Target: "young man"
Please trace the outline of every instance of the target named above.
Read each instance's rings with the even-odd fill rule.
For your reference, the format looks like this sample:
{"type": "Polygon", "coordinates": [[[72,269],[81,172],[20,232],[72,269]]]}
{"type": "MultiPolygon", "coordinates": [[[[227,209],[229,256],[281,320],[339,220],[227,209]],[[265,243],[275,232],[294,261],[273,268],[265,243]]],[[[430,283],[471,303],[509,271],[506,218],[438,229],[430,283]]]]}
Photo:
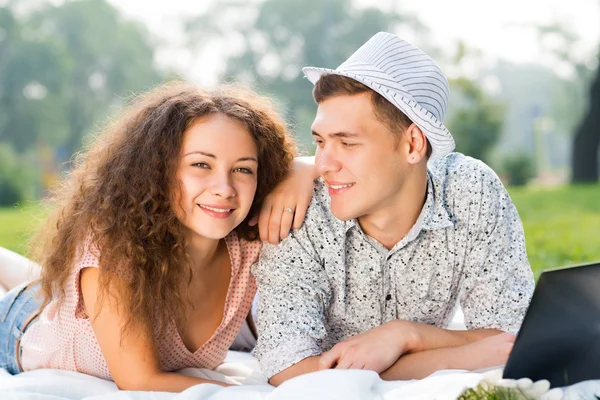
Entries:
{"type": "Polygon", "coordinates": [[[496,174],[482,162],[453,152],[454,139],[442,123],[449,97],[448,81],[434,61],[419,49],[390,33],[377,33],[336,70],[304,68],[305,76],[316,85],[312,94],[319,107],[312,128],[317,147],[315,162],[321,176],[315,185],[313,198],[302,227],[276,246],[264,244],[260,262],[253,269],[259,286],[259,339],[255,352],[263,370],[273,385],[300,374],[328,368],[354,368],[374,370],[385,379],[421,378],[439,369],[475,369],[504,364],[512,347],[513,333],[518,330],[534,289],[534,279],[526,255],[523,228],[517,212],[496,174]],[[464,312],[467,331],[444,330],[451,319],[458,299],[464,312]]]}

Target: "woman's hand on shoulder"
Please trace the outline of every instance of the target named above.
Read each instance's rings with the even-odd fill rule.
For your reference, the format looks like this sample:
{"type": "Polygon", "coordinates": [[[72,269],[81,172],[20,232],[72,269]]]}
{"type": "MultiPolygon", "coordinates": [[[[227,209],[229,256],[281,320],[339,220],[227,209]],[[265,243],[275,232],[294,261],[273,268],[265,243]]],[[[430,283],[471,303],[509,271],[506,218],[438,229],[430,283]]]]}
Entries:
{"type": "MultiPolygon", "coordinates": [[[[314,157],[297,157],[290,173],[264,200],[258,219],[259,231],[261,240],[273,244],[278,244],[280,240],[286,238],[291,230],[300,228],[303,222],[312,197],[314,180],[319,177],[314,164],[314,157]]],[[[250,223],[257,223],[255,219],[250,223]]]]}

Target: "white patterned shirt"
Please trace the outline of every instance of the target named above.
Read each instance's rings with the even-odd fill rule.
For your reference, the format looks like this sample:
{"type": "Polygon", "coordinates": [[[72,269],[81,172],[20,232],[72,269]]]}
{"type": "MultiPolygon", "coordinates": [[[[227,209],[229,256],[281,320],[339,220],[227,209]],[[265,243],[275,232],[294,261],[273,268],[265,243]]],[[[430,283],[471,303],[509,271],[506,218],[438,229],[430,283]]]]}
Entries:
{"type": "Polygon", "coordinates": [[[390,250],[365,234],[356,220],[340,221],[331,214],[328,190],[321,179],[315,185],[314,194],[303,225],[277,246],[264,244],[259,261],[253,269],[259,289],[258,340],[255,352],[264,373],[270,377],[307,357],[321,354],[343,340],[374,328],[394,319],[408,320],[443,327],[448,326],[458,299],[463,310],[467,329],[493,328],[513,332],[518,330],[530,301],[534,287],[534,278],[527,259],[523,229],[517,210],[496,174],[482,162],[458,153],[453,153],[431,163],[428,168],[427,196],[418,220],[406,236],[390,250]]]}

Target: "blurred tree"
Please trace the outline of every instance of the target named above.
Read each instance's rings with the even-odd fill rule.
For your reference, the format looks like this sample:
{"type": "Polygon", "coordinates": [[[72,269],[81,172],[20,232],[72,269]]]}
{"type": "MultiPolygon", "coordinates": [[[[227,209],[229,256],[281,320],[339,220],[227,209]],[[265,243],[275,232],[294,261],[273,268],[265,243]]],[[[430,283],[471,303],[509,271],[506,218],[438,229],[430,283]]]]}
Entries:
{"type": "Polygon", "coordinates": [[[14,174],[18,172],[16,156],[9,146],[0,144],[0,206],[9,206],[19,202],[23,198],[20,185],[14,174]]]}
{"type": "Polygon", "coordinates": [[[508,183],[512,186],[525,186],[535,175],[535,162],[533,156],[521,151],[517,151],[512,154],[505,157],[503,160],[501,168],[502,172],[508,176],[508,183]]]}
{"type": "Polygon", "coordinates": [[[471,68],[466,68],[467,74],[462,71],[461,76],[449,80],[451,91],[450,107],[445,123],[454,136],[456,144],[456,151],[490,163],[489,154],[500,138],[506,113],[505,104],[484,91],[480,83],[483,79],[482,71],[473,70],[472,65],[482,65],[481,59],[482,51],[469,47],[464,41],[459,41],[450,59],[451,65],[458,73],[465,65],[471,65],[471,68]]]}
{"type": "Polygon", "coordinates": [[[572,181],[577,183],[590,182],[596,182],[599,178],[599,161],[598,154],[600,150],[600,69],[598,67],[596,77],[590,89],[590,98],[588,110],[575,134],[573,146],[572,161],[572,181]]]}
{"type": "Polygon", "coordinates": [[[563,96],[557,96],[557,100],[569,103],[561,109],[565,110],[558,119],[559,123],[565,123],[570,124],[570,131],[574,130],[571,164],[572,170],[571,180],[578,183],[598,181],[600,165],[598,155],[600,148],[600,68],[598,68],[592,76],[590,69],[576,55],[578,36],[565,27],[557,24],[538,26],[538,32],[542,46],[548,48],[558,61],[556,66],[570,68],[574,77],[569,84],[571,95],[563,96]],[[581,103],[583,98],[580,87],[588,85],[595,74],[595,78],[591,84],[587,113],[582,115],[585,108],[581,103]],[[573,118],[580,120],[579,124],[572,122],[573,118]],[[545,42],[551,43],[553,46],[546,46],[545,42]]]}
{"type": "Polygon", "coordinates": [[[82,137],[100,119],[111,113],[110,106],[119,105],[121,98],[154,85],[161,80],[161,75],[154,66],[154,51],[146,30],[139,23],[123,20],[116,9],[103,0],[78,0],[64,2],[57,6],[45,3],[17,18],[8,6],[0,10],[0,140],[10,142],[19,152],[36,145],[62,147],[66,158],[80,147],[82,137]]]}
{"type": "Polygon", "coordinates": [[[37,180],[38,178],[36,171],[28,157],[20,158],[9,145],[0,143],[0,206],[10,206],[28,199],[34,199],[37,180]]]}
{"type": "Polygon", "coordinates": [[[454,108],[447,125],[455,139],[457,151],[481,160],[488,162],[488,153],[498,141],[502,128],[505,112],[505,108],[503,104],[492,99],[472,80],[465,78],[458,78],[451,81],[454,97],[453,102],[458,105],[454,108]]]}
{"type": "Polygon", "coordinates": [[[0,203],[7,204],[21,200],[38,198],[47,187],[55,183],[64,164],[80,146],[84,135],[95,128],[95,124],[117,110],[125,97],[154,85],[162,80],[162,75],[154,65],[154,48],[146,29],[138,23],[124,20],[115,9],[104,0],[70,0],[50,3],[42,0],[13,0],[0,7],[0,146],[4,146],[0,155],[5,159],[0,169],[0,203]]]}
{"type": "Polygon", "coordinates": [[[27,37],[27,28],[17,19],[9,8],[0,8],[0,141],[9,142],[17,150],[22,151],[36,141],[39,134],[43,131],[50,138],[60,127],[61,101],[57,101],[61,94],[62,82],[65,78],[64,60],[66,56],[55,42],[27,37]]]}
{"type": "Polygon", "coordinates": [[[225,39],[229,43],[238,43],[241,50],[229,57],[224,78],[256,83],[259,90],[273,95],[283,103],[289,112],[288,119],[295,127],[301,141],[307,146],[312,140],[308,133],[316,107],[310,95],[312,84],[303,78],[301,68],[308,65],[335,68],[356,50],[358,45],[362,44],[378,31],[397,31],[400,27],[407,28],[414,32],[424,32],[425,28],[413,17],[389,10],[372,7],[368,8],[356,8],[351,0],[266,0],[258,2],[228,1],[216,2],[201,16],[190,21],[187,27],[195,43],[201,46],[218,37],[225,39]]]}
{"type": "Polygon", "coordinates": [[[154,49],[148,38],[148,32],[144,27],[136,22],[124,20],[118,13],[116,9],[104,0],[81,0],[68,2],[58,7],[48,6],[38,11],[30,20],[32,34],[47,38],[59,43],[68,55],[69,59],[65,60],[67,75],[63,82],[62,101],[65,107],[67,126],[66,140],[64,144],[69,154],[77,150],[86,131],[92,128],[92,124],[110,113],[110,106],[120,105],[119,96],[126,96],[150,87],[161,80],[161,76],[154,66],[154,49]]]}

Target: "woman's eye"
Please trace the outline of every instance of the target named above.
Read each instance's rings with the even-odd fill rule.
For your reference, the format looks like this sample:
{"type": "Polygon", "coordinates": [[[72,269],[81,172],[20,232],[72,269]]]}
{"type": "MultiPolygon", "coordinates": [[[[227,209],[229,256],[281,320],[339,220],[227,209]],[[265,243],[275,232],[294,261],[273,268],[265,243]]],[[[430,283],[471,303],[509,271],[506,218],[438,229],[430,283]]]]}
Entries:
{"type": "Polygon", "coordinates": [[[191,165],[194,167],[202,168],[207,169],[211,167],[207,164],[203,162],[198,162],[200,163],[195,163],[191,165]]]}
{"type": "Polygon", "coordinates": [[[250,168],[240,167],[235,169],[234,172],[241,172],[247,174],[252,174],[253,172],[250,168]]]}

